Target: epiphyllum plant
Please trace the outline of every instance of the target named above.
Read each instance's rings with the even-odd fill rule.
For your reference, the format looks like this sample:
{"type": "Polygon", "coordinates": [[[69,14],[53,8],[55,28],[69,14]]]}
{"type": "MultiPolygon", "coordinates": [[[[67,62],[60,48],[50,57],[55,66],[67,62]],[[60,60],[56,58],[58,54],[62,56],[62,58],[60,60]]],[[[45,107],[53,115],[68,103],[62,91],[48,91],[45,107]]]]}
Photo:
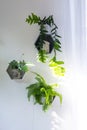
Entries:
{"type": "Polygon", "coordinates": [[[53,101],[56,96],[58,96],[60,100],[60,103],[62,103],[62,95],[55,90],[55,87],[57,87],[57,84],[47,84],[44,78],[40,75],[34,72],[33,73],[37,76],[34,78],[38,81],[35,83],[30,85],[26,88],[28,91],[28,98],[30,101],[30,97],[33,96],[34,100],[34,104],[38,103],[38,104],[42,105],[42,107],[44,111],[48,110],[48,109],[52,104],[53,101]]]}
{"type": "Polygon", "coordinates": [[[61,51],[61,43],[59,39],[60,38],[62,37],[58,35],[57,32],[58,27],[57,26],[54,21],[53,16],[54,15],[51,15],[48,17],[45,16],[45,17],[41,19],[42,18],[38,16],[33,13],[32,14],[27,17],[29,18],[26,18],[26,22],[31,25],[33,24],[37,24],[41,27],[39,29],[40,33],[38,38],[36,42],[35,41],[35,45],[38,51],[38,57],[39,61],[43,62],[44,64],[47,61],[48,57],[48,53],[51,53],[52,50],[54,50],[54,56],[50,59],[49,63],[49,67],[51,67],[55,74],[61,76],[63,76],[65,71],[64,67],[61,65],[65,63],[62,61],[58,61],[56,58],[56,51],[62,52],[61,51]],[[47,43],[49,43],[49,50],[46,50],[47,47],[44,48],[44,45],[47,43]],[[49,29],[47,27],[48,25],[49,29]]]}

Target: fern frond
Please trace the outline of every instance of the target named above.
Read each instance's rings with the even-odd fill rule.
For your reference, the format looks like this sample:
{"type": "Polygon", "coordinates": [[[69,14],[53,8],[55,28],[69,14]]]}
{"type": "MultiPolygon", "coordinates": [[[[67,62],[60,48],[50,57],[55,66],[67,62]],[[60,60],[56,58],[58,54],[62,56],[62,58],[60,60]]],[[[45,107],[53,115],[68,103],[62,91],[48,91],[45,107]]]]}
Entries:
{"type": "Polygon", "coordinates": [[[32,14],[27,17],[29,18],[26,18],[26,22],[30,24],[30,25],[33,24],[37,24],[41,21],[39,16],[38,16],[33,13],[32,14]]]}
{"type": "Polygon", "coordinates": [[[46,62],[48,58],[47,54],[45,50],[40,50],[38,53],[38,60],[44,63],[46,63],[46,62]]]}

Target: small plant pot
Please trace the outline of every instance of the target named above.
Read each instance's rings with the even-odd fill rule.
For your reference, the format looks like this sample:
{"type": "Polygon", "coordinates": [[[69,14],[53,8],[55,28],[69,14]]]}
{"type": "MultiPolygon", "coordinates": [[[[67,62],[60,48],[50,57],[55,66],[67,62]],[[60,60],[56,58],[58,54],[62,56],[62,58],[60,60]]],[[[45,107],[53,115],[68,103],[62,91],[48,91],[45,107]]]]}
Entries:
{"type": "MultiPolygon", "coordinates": [[[[40,105],[43,105],[45,101],[45,97],[42,97],[42,101],[41,101],[40,105]]],[[[52,104],[56,96],[53,96],[53,97],[50,101],[51,105],[52,104]]]]}
{"type": "Polygon", "coordinates": [[[25,72],[16,68],[14,69],[9,66],[8,65],[7,72],[11,79],[22,79],[25,73],[25,72]]]}
{"type": "Polygon", "coordinates": [[[53,49],[54,46],[53,41],[54,43],[53,39],[50,34],[46,34],[42,37],[40,34],[35,43],[35,45],[38,51],[42,49],[46,51],[46,53],[51,53],[53,49]],[[42,39],[44,42],[43,44],[41,41],[42,39]]]}

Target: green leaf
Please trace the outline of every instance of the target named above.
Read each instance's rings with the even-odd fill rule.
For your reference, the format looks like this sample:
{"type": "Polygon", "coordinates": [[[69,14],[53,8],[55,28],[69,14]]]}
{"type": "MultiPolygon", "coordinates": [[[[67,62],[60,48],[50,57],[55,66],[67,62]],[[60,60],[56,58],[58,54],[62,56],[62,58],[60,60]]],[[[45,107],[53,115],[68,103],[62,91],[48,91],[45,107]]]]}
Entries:
{"type": "Polygon", "coordinates": [[[35,87],[39,85],[36,83],[37,84],[32,84],[26,88],[28,91],[28,98],[30,101],[30,98],[33,94],[34,90],[35,92],[35,87]]]}
{"type": "Polygon", "coordinates": [[[54,91],[54,96],[58,96],[60,100],[60,104],[62,104],[62,94],[58,93],[60,92],[54,91]]]}
{"type": "Polygon", "coordinates": [[[39,16],[38,16],[33,13],[30,13],[32,14],[27,17],[29,18],[26,18],[26,22],[30,24],[30,25],[33,24],[37,24],[41,21],[39,16]]]}
{"type": "Polygon", "coordinates": [[[58,65],[56,64],[58,63],[51,61],[49,64],[50,67],[54,67],[58,65]]]}
{"type": "Polygon", "coordinates": [[[40,50],[38,53],[38,57],[39,61],[44,62],[42,63],[46,63],[48,57],[46,51],[44,50],[40,50]]]}
{"type": "Polygon", "coordinates": [[[59,46],[57,42],[54,42],[54,48],[59,51],[61,52],[60,48],[61,48],[60,44],[59,46]]]}
{"type": "Polygon", "coordinates": [[[59,65],[64,64],[64,62],[62,61],[57,61],[54,56],[49,62],[49,66],[51,67],[55,67],[59,65]]]}
{"type": "Polygon", "coordinates": [[[60,38],[62,37],[56,34],[56,37],[60,38]]]}
{"type": "Polygon", "coordinates": [[[52,32],[56,30],[57,28],[58,27],[54,27],[51,31],[52,32]]]}
{"type": "Polygon", "coordinates": [[[49,63],[49,67],[52,69],[54,74],[60,76],[64,76],[65,70],[66,69],[62,66],[60,65],[65,63],[62,61],[57,61],[53,58],[52,58],[49,63]]]}
{"type": "Polygon", "coordinates": [[[29,69],[27,65],[24,65],[22,68],[23,71],[25,72],[29,71],[29,69]]]}
{"type": "Polygon", "coordinates": [[[55,84],[51,84],[52,89],[53,88],[58,86],[58,84],[56,82],[55,84]]]}
{"type": "MultiPolygon", "coordinates": [[[[36,75],[40,80],[38,80],[40,84],[40,81],[44,83],[45,85],[46,83],[46,82],[44,78],[39,74],[35,72],[31,72],[36,75]]],[[[37,81],[36,77],[35,78],[37,81]]]]}
{"type": "Polygon", "coordinates": [[[50,33],[53,35],[54,35],[54,39],[55,37],[55,32],[50,33]]]}
{"type": "Polygon", "coordinates": [[[60,76],[64,76],[65,70],[65,68],[60,66],[57,66],[53,68],[54,74],[60,76]]]}
{"type": "Polygon", "coordinates": [[[64,61],[57,61],[55,62],[59,65],[64,64],[64,61]]]}
{"type": "Polygon", "coordinates": [[[57,39],[55,39],[55,43],[56,41],[59,45],[60,44],[62,43],[57,39]]]}

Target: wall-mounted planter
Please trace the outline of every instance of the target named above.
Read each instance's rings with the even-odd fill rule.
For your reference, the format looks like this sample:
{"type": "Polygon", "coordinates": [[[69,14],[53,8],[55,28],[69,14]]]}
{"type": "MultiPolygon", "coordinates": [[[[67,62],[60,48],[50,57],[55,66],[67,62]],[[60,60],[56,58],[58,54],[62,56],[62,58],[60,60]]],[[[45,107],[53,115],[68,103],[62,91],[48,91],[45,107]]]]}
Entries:
{"type": "Polygon", "coordinates": [[[10,62],[8,68],[7,67],[7,72],[11,79],[22,79],[26,71],[27,72],[28,71],[28,67],[25,62],[26,61],[21,61],[19,62],[14,60],[10,62]]]}
{"type": "Polygon", "coordinates": [[[54,21],[53,16],[51,15],[48,17],[44,16],[46,17],[42,18],[41,17],[36,15],[33,13],[26,18],[26,22],[31,25],[34,24],[38,24],[39,26],[39,36],[35,43],[35,47],[37,48],[38,52],[38,60],[44,63],[46,62],[49,57],[48,54],[52,52],[53,49],[54,51],[54,55],[56,58],[56,50],[60,52],[61,52],[61,41],[60,43],[59,38],[62,38],[57,34],[57,30],[58,28],[54,21]]]}
{"type": "Polygon", "coordinates": [[[9,66],[7,69],[7,72],[11,79],[22,79],[25,73],[26,72],[21,71],[18,69],[13,69],[9,66]]]}
{"type": "Polygon", "coordinates": [[[42,50],[41,49],[40,46],[41,48],[41,40],[43,40],[44,41],[42,49],[46,51],[46,53],[51,53],[53,49],[54,45],[54,43],[53,39],[50,34],[46,34],[42,37],[40,34],[39,36],[35,43],[35,45],[38,51],[42,50]]]}
{"type": "Polygon", "coordinates": [[[65,68],[63,66],[64,62],[62,61],[57,60],[57,53],[55,52],[59,51],[57,52],[61,52],[61,43],[59,39],[60,38],[62,37],[58,35],[57,32],[58,27],[57,26],[54,21],[53,15],[51,15],[47,17],[46,16],[42,18],[41,17],[36,15],[33,13],[26,18],[26,22],[31,25],[33,24],[37,24],[39,27],[39,36],[36,41],[35,44],[36,49],[37,47],[38,53],[38,61],[42,62],[43,63],[49,62],[49,66],[52,70],[55,75],[58,76],[64,76],[65,70],[65,68]],[[52,49],[54,53],[52,53],[51,57],[50,58],[49,53],[51,53],[52,51],[52,49]]]}

